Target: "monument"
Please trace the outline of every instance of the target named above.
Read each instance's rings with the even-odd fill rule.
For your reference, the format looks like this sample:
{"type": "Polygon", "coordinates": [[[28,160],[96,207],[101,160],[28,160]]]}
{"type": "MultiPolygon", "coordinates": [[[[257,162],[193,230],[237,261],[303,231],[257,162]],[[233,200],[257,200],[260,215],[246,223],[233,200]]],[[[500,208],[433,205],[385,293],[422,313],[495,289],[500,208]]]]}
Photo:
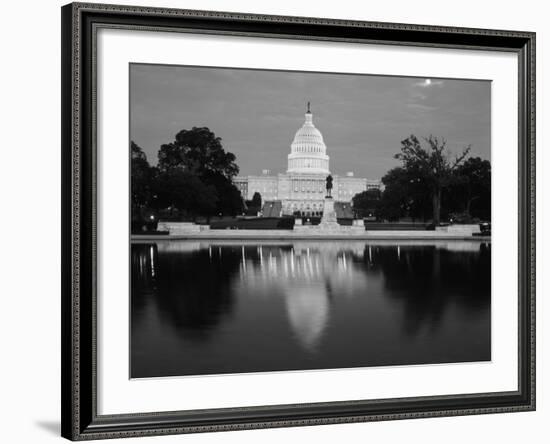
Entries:
{"type": "Polygon", "coordinates": [[[334,208],[334,201],[332,197],[333,179],[331,175],[329,174],[326,179],[326,193],[321,221],[318,227],[326,230],[339,229],[340,227],[337,221],[337,217],[336,212],[334,208]]]}
{"type": "Polygon", "coordinates": [[[329,174],[326,179],[326,189],[327,193],[326,197],[328,198],[332,198],[333,179],[331,175],[329,174]]]}
{"type": "Polygon", "coordinates": [[[354,221],[353,226],[343,226],[338,223],[337,216],[334,206],[334,200],[332,196],[333,180],[332,176],[329,174],[325,180],[325,184],[326,194],[324,199],[322,216],[319,225],[311,225],[305,226],[300,223],[301,221],[295,224],[294,230],[301,233],[306,232],[311,234],[326,235],[336,234],[339,235],[353,233],[363,233],[365,230],[362,220],[354,221]]]}

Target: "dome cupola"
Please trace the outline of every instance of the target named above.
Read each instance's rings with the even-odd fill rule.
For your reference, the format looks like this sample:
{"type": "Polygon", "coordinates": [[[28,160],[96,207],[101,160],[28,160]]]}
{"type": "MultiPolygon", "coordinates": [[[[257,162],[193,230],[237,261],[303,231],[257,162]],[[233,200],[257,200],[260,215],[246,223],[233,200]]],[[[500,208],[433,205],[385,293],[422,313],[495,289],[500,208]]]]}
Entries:
{"type": "Polygon", "coordinates": [[[310,104],[308,101],[307,111],[305,115],[305,121],[301,128],[296,132],[294,139],[291,145],[291,152],[288,156],[288,167],[287,172],[291,173],[322,174],[329,175],[329,157],[326,153],[326,147],[321,133],[313,124],[313,116],[310,109],[310,104]]]}

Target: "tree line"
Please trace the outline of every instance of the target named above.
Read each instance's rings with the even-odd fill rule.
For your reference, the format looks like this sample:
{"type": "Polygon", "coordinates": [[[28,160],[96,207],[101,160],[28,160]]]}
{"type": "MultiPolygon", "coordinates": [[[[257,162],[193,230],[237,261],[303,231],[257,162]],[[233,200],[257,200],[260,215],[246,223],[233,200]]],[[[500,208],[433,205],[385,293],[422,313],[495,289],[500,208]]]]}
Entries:
{"type": "Polygon", "coordinates": [[[401,165],[390,170],[381,178],[385,190],[368,190],[353,197],[353,207],[359,217],[371,216],[384,220],[394,221],[407,217],[414,220],[431,221],[437,226],[444,218],[467,222],[475,219],[490,220],[491,214],[491,165],[489,161],[476,157],[468,157],[471,147],[464,148],[462,152],[453,158],[447,151],[447,141],[431,136],[423,139],[423,144],[416,136],[412,135],[401,142],[401,150],[394,156],[401,161],[401,165]]]}
{"type": "MultiPolygon", "coordinates": [[[[412,135],[402,141],[400,149],[394,157],[400,161],[401,165],[390,170],[382,177],[383,191],[374,188],[355,195],[352,201],[353,208],[357,217],[371,217],[381,220],[393,221],[405,218],[422,221],[431,221],[437,225],[444,219],[470,221],[474,219],[491,220],[491,166],[489,161],[476,157],[469,157],[470,147],[465,147],[461,153],[453,157],[447,151],[447,141],[431,136],[421,140],[412,135]]],[[[177,133],[173,142],[161,145],[158,154],[158,166],[151,166],[143,150],[135,143],[131,141],[131,172],[132,220],[146,219],[144,213],[153,211],[165,218],[175,217],[179,220],[192,220],[199,216],[209,218],[214,215],[234,216],[247,210],[252,215],[261,210],[262,200],[259,193],[255,193],[252,200],[244,201],[239,190],[233,183],[233,179],[239,172],[235,155],[224,150],[221,141],[208,127],[194,127],[189,130],[182,130],[177,133]]]]}
{"type": "Polygon", "coordinates": [[[177,133],[173,142],[161,145],[158,154],[158,166],[150,165],[144,152],[135,142],[131,141],[131,177],[132,199],[132,220],[145,219],[144,212],[155,211],[166,217],[174,216],[180,219],[193,219],[198,216],[210,217],[214,215],[233,215],[241,213],[243,209],[243,203],[240,192],[231,181],[239,172],[234,154],[223,150],[221,139],[206,127],[194,127],[190,130],[182,130],[177,133]]]}

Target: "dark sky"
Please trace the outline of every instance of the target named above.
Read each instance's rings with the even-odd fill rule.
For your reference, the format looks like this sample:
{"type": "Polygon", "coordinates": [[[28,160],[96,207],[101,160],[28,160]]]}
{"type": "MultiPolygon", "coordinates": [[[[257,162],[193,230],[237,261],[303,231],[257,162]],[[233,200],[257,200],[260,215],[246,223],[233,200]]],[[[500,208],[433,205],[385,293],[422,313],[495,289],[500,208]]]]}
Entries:
{"type": "Polygon", "coordinates": [[[330,160],[331,173],[339,175],[352,170],[357,177],[378,179],[399,162],[392,156],[400,150],[400,141],[412,134],[422,137],[432,134],[446,139],[451,153],[458,153],[466,145],[472,144],[472,155],[490,159],[490,100],[491,83],[487,81],[337,74],[133,64],[130,69],[131,139],[144,149],[151,164],[157,164],[157,153],[161,144],[172,142],[178,130],[206,126],[222,139],[223,148],[236,154],[242,175],[259,174],[262,169],[270,169],[272,173],[284,172],[294,134],[303,123],[307,100],[311,102],[314,125],[322,132],[330,160]]]}

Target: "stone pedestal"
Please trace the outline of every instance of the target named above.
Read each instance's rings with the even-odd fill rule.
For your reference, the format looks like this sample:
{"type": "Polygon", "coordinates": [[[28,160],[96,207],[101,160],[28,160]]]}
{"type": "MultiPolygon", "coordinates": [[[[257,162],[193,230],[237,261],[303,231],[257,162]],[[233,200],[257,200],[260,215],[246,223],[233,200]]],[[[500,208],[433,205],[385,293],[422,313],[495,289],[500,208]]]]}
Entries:
{"type": "Polygon", "coordinates": [[[334,200],[330,197],[326,197],[324,201],[324,207],[322,219],[319,225],[307,225],[295,224],[294,229],[296,233],[314,237],[333,236],[342,236],[348,234],[365,234],[365,228],[362,220],[358,221],[360,223],[349,226],[342,226],[337,221],[337,216],[334,207],[334,200]]]}
{"type": "Polygon", "coordinates": [[[159,221],[157,229],[160,231],[168,231],[170,235],[181,235],[194,234],[198,233],[203,230],[202,226],[189,222],[169,222],[159,221]]]}
{"type": "Polygon", "coordinates": [[[321,221],[319,225],[320,228],[339,228],[340,226],[337,221],[337,216],[334,207],[334,200],[330,197],[325,197],[324,204],[323,217],[322,215],[321,221]]]}
{"type": "Polygon", "coordinates": [[[472,235],[475,233],[479,233],[481,232],[479,224],[457,224],[455,225],[443,226],[435,228],[435,231],[449,233],[457,234],[472,235]]]}

